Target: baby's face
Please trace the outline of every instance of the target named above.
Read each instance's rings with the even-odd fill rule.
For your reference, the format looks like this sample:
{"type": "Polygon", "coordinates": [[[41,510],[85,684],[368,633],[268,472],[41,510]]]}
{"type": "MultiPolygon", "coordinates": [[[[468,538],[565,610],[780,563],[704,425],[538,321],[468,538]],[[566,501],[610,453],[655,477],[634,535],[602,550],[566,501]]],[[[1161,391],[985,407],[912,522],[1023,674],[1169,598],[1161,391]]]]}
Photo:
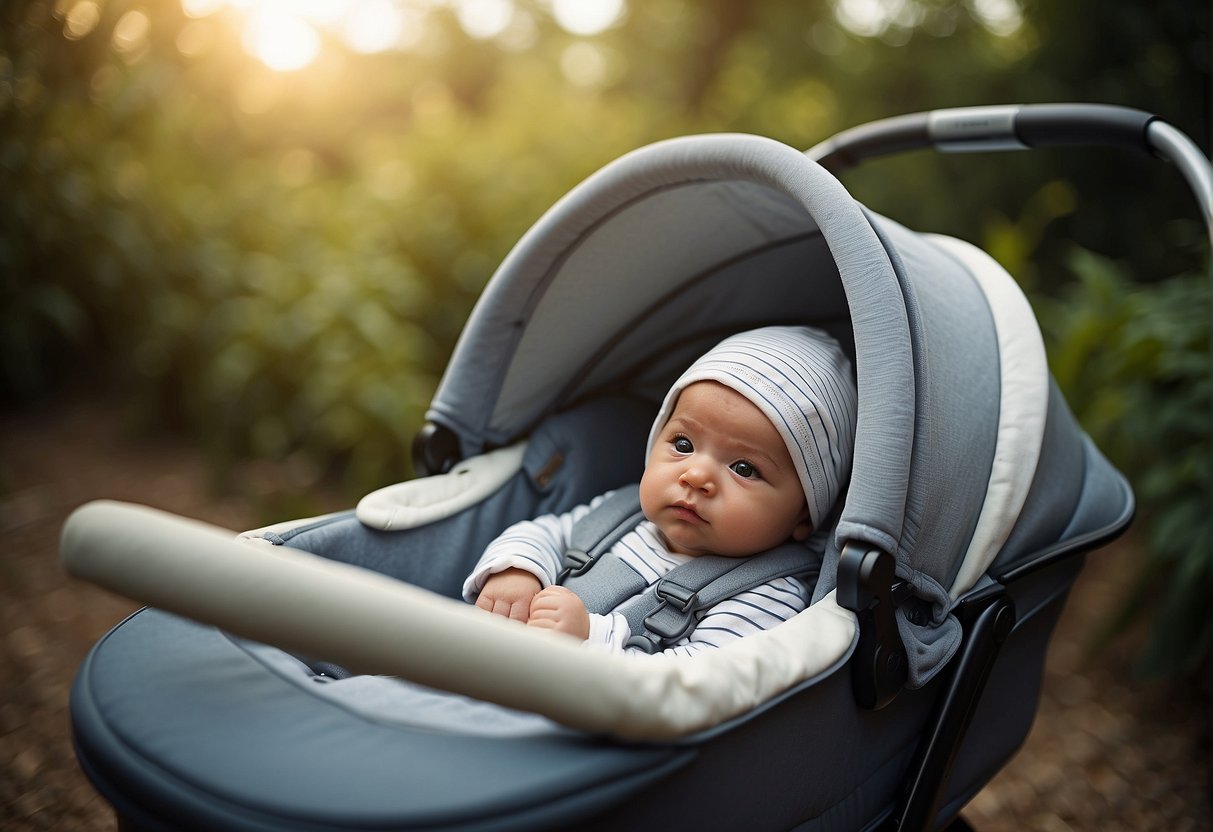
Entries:
{"type": "Polygon", "coordinates": [[[753,555],[792,539],[805,540],[811,531],[806,499],[787,448],[773,425],[753,403],[732,389],[711,381],[699,381],[682,390],[671,418],[658,435],[639,486],[642,508],[647,518],[656,524],[672,551],[689,555],[713,554],[736,557],[753,555]]]}

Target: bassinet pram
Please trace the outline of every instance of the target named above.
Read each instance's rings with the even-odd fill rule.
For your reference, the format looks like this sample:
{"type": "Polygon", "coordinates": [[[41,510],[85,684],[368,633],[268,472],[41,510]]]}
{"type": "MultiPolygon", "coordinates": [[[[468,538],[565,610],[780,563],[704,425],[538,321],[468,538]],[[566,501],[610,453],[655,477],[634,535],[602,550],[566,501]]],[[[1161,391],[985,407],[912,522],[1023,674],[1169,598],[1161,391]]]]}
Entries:
{"type": "Polygon", "coordinates": [[[1035,320],[1013,282],[984,253],[959,241],[914,233],[859,206],[812,156],[828,162],[934,144],[971,148],[1083,140],[1132,144],[1178,161],[1209,217],[1208,162],[1171,128],[1140,113],[1077,106],[970,110],[910,116],[843,134],[807,156],[770,140],[745,136],[692,136],[626,155],[574,190],[528,232],[489,284],[462,337],[416,447],[423,467],[438,475],[371,494],[356,511],[262,530],[260,552],[179,519],[116,503],[85,506],[64,530],[64,559],[73,573],[232,633],[331,660],[362,673],[391,673],[552,717],[567,726],[488,732],[417,723],[394,698],[390,680],[333,679],[328,668],[155,609],[142,609],[103,638],[80,670],[71,701],[80,764],[127,825],[137,829],[869,828],[890,820],[909,828],[946,825],[1023,741],[1036,709],[1045,644],[1085,553],[1124,529],[1134,508],[1129,487],[1078,429],[1049,377],[1035,320]],[[749,644],[680,662],[609,661],[446,602],[487,540],[513,519],[564,508],[639,476],[641,441],[660,393],[693,356],[724,334],[761,323],[807,321],[831,330],[854,351],[861,398],[854,473],[814,606],[749,644]],[[497,667],[502,656],[525,664],[527,675],[497,667]]]}

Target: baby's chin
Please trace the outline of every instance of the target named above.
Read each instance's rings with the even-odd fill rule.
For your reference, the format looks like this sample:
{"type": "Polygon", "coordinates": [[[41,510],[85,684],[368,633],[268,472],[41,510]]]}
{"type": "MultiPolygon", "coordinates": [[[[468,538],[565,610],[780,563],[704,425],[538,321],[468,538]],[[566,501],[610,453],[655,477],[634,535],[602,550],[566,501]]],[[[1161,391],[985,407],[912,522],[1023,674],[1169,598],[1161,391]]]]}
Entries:
{"type": "Polygon", "coordinates": [[[667,550],[673,553],[689,557],[698,557],[707,555],[714,556],[740,558],[748,557],[756,553],[748,550],[737,552],[732,551],[725,547],[723,551],[718,547],[704,540],[675,534],[670,536],[658,526],[658,534],[661,541],[667,550]]]}
{"type": "Polygon", "coordinates": [[[655,523],[659,539],[666,549],[673,553],[691,557],[695,557],[710,553],[707,549],[682,535],[675,534],[671,535],[659,525],[655,523]]]}

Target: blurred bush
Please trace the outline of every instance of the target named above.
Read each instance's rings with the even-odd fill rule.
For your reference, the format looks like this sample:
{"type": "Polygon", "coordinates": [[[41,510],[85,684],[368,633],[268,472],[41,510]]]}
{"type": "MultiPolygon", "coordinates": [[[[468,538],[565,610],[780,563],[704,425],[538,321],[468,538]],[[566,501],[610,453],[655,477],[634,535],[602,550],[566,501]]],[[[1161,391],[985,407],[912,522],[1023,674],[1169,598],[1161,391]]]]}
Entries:
{"type": "MultiPolygon", "coordinates": [[[[20,19],[6,6],[4,64],[13,94],[0,114],[7,128],[0,145],[0,184],[8,196],[0,206],[0,299],[5,397],[18,400],[97,374],[130,397],[145,423],[185,429],[207,447],[219,467],[233,458],[302,456],[341,473],[351,494],[409,475],[408,447],[458,333],[487,277],[518,237],[558,196],[599,165],[645,141],[645,117],[560,85],[553,99],[552,66],[524,55],[507,64],[468,65],[442,52],[411,62],[399,55],[337,55],[294,76],[275,72],[248,56],[189,60],[177,42],[190,25],[210,27],[202,40],[223,38],[223,20],[186,21],[171,3],[157,8],[156,28],[133,63],[101,41],[89,59],[81,55],[89,38],[117,32],[130,8],[108,7],[87,38],[63,37],[71,22],[50,3],[30,3],[20,19]],[[319,86],[301,95],[300,83],[319,86]]],[[[437,17],[434,38],[457,38],[452,19],[437,17]]]]}
{"type": "Polygon", "coordinates": [[[1201,666],[1213,641],[1213,621],[1208,602],[1213,579],[1213,520],[1210,513],[1211,412],[1210,323],[1211,319],[1209,273],[1189,274],[1147,286],[1132,283],[1122,265],[1080,248],[1068,260],[1078,279],[1056,298],[1038,303],[1042,325],[1049,336],[1051,366],[1077,416],[1109,458],[1132,477],[1149,555],[1142,563],[1133,591],[1103,635],[1109,638],[1150,610],[1154,612],[1146,647],[1139,660],[1140,671],[1149,676],[1191,673],[1201,666]]]}

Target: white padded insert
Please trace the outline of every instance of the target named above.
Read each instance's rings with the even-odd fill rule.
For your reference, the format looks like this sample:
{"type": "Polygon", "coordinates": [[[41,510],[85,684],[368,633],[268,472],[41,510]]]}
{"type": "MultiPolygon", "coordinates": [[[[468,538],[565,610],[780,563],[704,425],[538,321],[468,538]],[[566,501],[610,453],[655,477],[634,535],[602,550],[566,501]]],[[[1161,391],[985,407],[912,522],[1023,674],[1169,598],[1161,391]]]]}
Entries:
{"type": "Polygon", "coordinates": [[[481,502],[499,489],[521,468],[527,442],[518,443],[461,461],[447,473],[408,481],[385,487],[366,495],[357,505],[356,516],[364,525],[381,530],[398,530],[418,527],[456,514],[481,502]]]}
{"type": "Polygon", "coordinates": [[[1004,269],[985,252],[967,242],[939,235],[925,235],[965,265],[985,293],[994,322],[1000,359],[1000,414],[993,462],[986,495],[971,541],[949,593],[954,599],[972,587],[988,568],[1008,538],[1023,507],[1036,471],[1043,441],[1049,394],[1047,357],[1035,315],[1021,289],[1004,269]]]}

